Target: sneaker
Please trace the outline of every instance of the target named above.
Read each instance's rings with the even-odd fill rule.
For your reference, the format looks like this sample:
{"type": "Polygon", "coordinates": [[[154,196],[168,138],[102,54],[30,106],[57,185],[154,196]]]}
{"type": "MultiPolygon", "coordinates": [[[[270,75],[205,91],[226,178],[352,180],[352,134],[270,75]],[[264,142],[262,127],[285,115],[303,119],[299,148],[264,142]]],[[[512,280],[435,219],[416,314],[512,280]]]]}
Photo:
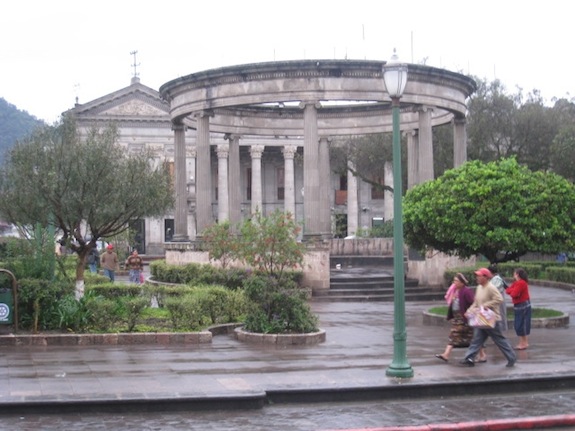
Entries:
{"type": "Polygon", "coordinates": [[[506,365],[507,369],[508,368],[514,367],[516,360],[510,360],[512,361],[508,361],[508,363],[506,365]]]}
{"type": "Polygon", "coordinates": [[[461,362],[460,360],[460,364],[469,367],[474,367],[475,365],[473,359],[469,358],[464,358],[461,362]]]}

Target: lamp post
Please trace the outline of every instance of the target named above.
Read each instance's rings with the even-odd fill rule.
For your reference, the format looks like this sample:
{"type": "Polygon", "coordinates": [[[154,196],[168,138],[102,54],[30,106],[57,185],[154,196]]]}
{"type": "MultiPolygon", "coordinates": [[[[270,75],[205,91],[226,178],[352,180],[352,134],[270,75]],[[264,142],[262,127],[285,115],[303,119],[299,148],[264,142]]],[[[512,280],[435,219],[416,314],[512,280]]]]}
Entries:
{"type": "Polygon", "coordinates": [[[385,86],[392,102],[393,138],[393,179],[394,183],[393,202],[393,233],[394,239],[393,244],[394,266],[394,350],[393,361],[386,371],[386,375],[392,377],[408,378],[413,377],[413,370],[407,359],[406,348],[406,338],[404,276],[403,231],[402,202],[402,185],[399,106],[401,97],[407,83],[408,67],[400,62],[394,50],[392,57],[383,67],[383,74],[385,86]]]}

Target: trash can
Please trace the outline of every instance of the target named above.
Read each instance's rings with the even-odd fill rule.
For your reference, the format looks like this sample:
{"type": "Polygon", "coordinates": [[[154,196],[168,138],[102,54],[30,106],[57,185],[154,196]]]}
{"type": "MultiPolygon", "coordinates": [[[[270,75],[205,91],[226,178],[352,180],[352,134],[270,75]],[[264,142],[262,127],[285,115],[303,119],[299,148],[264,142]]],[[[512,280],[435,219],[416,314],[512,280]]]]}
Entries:
{"type": "Polygon", "coordinates": [[[13,324],[14,320],[13,314],[14,306],[14,301],[13,292],[11,288],[2,287],[4,288],[0,288],[0,324],[13,324]]]}

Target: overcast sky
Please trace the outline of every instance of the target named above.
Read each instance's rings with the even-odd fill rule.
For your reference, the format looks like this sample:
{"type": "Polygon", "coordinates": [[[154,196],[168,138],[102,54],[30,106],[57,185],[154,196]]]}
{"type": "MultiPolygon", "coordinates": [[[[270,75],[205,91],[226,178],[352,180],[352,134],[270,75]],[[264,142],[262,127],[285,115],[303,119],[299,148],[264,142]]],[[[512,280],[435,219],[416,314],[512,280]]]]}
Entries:
{"type": "Polygon", "coordinates": [[[413,0],[400,2],[385,0],[243,0],[165,0],[161,1],[125,0],[16,0],[0,2],[0,97],[35,116],[52,123],[66,110],[73,107],[76,98],[85,103],[129,85],[134,72],[132,51],[138,51],[136,62],[141,83],[157,90],[161,85],[178,77],[209,69],[255,62],[307,59],[354,59],[387,60],[395,47],[402,60],[475,75],[489,80],[500,79],[511,93],[519,86],[525,93],[539,89],[544,99],[575,96],[572,46],[575,39],[575,27],[569,2],[554,0],[542,2],[435,0],[413,0]]]}

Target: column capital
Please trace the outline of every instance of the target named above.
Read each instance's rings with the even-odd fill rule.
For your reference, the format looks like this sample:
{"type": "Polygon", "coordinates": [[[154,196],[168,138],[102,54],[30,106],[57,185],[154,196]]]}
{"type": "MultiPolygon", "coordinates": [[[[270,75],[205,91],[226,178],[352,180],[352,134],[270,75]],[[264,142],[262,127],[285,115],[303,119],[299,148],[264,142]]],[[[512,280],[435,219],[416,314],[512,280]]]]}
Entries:
{"type": "Polygon", "coordinates": [[[307,101],[300,101],[299,106],[300,109],[304,109],[306,106],[311,105],[315,107],[316,109],[320,109],[322,106],[321,102],[320,102],[316,100],[311,100],[307,101]]]}
{"type": "Polygon", "coordinates": [[[297,145],[290,144],[288,145],[284,145],[282,148],[282,153],[285,159],[293,159],[295,155],[297,152],[297,145]]]}
{"type": "Polygon", "coordinates": [[[435,108],[434,106],[428,105],[419,105],[413,108],[416,112],[420,112],[425,113],[429,112],[431,113],[435,108]]]}
{"type": "Polygon", "coordinates": [[[217,155],[218,159],[223,158],[228,158],[229,154],[229,145],[227,144],[218,144],[216,150],[217,155]]]}
{"type": "Polygon", "coordinates": [[[241,137],[241,135],[237,134],[228,133],[224,134],[224,140],[233,141],[239,140],[241,137]]]}
{"type": "Polygon", "coordinates": [[[213,110],[200,110],[202,111],[197,111],[192,114],[193,119],[194,118],[213,117],[214,115],[214,114],[213,110]]]}
{"type": "Polygon", "coordinates": [[[264,151],[265,147],[264,145],[252,145],[249,150],[252,158],[261,158],[264,151]]]}
{"type": "Polygon", "coordinates": [[[190,146],[186,148],[186,156],[192,158],[196,158],[197,154],[197,150],[195,146],[190,146]]]}
{"type": "Polygon", "coordinates": [[[172,123],[171,130],[176,132],[177,131],[187,131],[188,127],[182,123],[172,123]]]}

